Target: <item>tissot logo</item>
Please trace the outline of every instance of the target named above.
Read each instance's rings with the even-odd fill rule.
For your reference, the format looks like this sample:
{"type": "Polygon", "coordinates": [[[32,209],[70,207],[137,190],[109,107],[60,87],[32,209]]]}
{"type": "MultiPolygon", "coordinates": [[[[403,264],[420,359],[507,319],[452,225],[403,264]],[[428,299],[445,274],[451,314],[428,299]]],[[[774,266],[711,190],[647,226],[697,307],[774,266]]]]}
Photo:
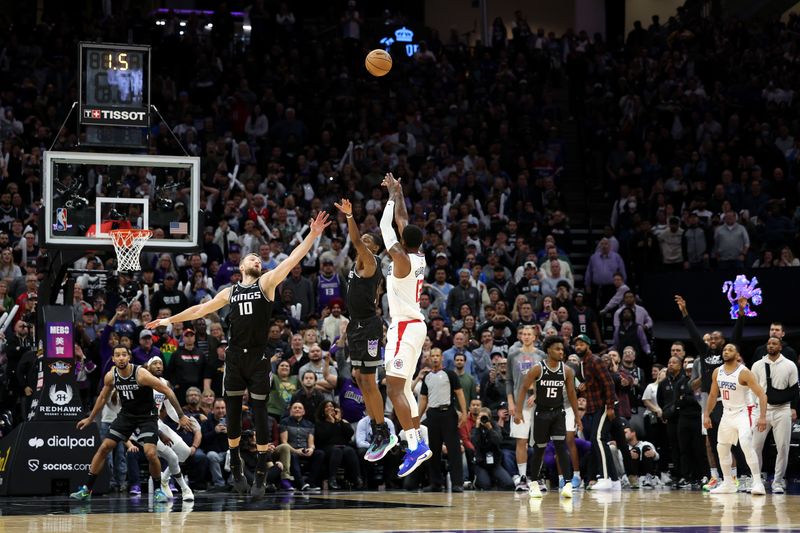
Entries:
{"type": "Polygon", "coordinates": [[[84,118],[96,120],[111,120],[137,122],[144,121],[145,119],[145,111],[128,111],[88,109],[84,109],[83,112],[84,118]]]}

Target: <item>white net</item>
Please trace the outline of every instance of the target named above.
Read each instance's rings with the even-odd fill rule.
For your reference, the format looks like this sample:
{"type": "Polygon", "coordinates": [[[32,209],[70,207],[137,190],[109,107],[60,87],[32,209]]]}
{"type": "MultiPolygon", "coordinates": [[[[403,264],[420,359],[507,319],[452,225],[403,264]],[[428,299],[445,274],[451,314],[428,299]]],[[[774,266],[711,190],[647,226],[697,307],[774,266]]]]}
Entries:
{"type": "Polygon", "coordinates": [[[117,271],[138,271],[141,269],[140,262],[140,253],[145,243],[152,235],[152,230],[136,230],[127,229],[123,230],[113,230],[109,232],[113,242],[117,257],[117,271]]]}

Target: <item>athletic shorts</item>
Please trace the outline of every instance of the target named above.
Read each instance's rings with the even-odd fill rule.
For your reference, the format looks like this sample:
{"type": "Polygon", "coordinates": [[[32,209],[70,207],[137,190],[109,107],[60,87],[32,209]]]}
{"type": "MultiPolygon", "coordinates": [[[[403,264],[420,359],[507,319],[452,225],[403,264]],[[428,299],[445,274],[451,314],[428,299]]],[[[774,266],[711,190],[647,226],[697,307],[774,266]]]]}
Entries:
{"type": "Polygon", "coordinates": [[[140,444],[156,444],[158,437],[158,416],[154,414],[152,415],[134,415],[121,411],[110,427],[106,437],[119,442],[127,440],[139,429],[136,439],[140,444]]]}
{"type": "Polygon", "coordinates": [[[226,351],[224,370],[223,387],[225,396],[242,396],[247,389],[251,399],[264,400],[268,396],[270,384],[269,378],[271,370],[270,358],[264,354],[264,348],[239,348],[229,345],[226,351]]]}
{"type": "Polygon", "coordinates": [[[191,454],[191,450],[188,444],[171,428],[162,421],[158,419],[158,431],[168,438],[173,443],[168,447],[159,438],[157,450],[160,454],[164,449],[169,448],[177,455],[179,462],[183,462],[187,460],[191,454]]]}
{"type": "Polygon", "coordinates": [[[565,440],[567,428],[565,417],[565,412],[563,408],[552,410],[544,408],[537,408],[534,413],[535,423],[533,427],[533,434],[534,442],[538,445],[544,445],[550,440],[565,440]]]}
{"type": "Polygon", "coordinates": [[[387,331],[387,341],[385,353],[385,361],[386,375],[407,379],[412,379],[418,362],[427,333],[426,324],[420,320],[394,322],[387,331]]]}
{"type": "Polygon", "coordinates": [[[573,410],[571,407],[567,407],[564,409],[565,413],[565,423],[567,432],[577,432],[577,427],[575,415],[573,410]]]}
{"type": "Polygon", "coordinates": [[[383,338],[383,322],[380,317],[376,316],[366,319],[352,319],[347,326],[347,345],[352,367],[359,369],[362,374],[373,374],[381,364],[381,349],[383,338]]]}
{"type": "Polygon", "coordinates": [[[734,445],[741,440],[748,442],[752,437],[750,410],[746,408],[736,411],[724,410],[718,429],[717,443],[734,445]]]}
{"type": "Polygon", "coordinates": [[[529,439],[530,436],[533,419],[534,408],[525,406],[523,409],[523,422],[520,424],[515,423],[513,417],[511,421],[510,438],[529,439]]]}

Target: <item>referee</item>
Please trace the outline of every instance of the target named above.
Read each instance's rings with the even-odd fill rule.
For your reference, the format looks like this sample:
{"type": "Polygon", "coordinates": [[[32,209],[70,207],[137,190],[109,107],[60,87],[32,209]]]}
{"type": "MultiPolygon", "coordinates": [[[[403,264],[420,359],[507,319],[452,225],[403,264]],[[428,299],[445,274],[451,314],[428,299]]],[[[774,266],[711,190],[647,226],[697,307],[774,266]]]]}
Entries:
{"type": "Polygon", "coordinates": [[[430,355],[432,369],[423,377],[419,406],[420,415],[427,413],[426,424],[428,428],[429,445],[433,455],[429,465],[430,485],[423,490],[429,492],[441,492],[444,487],[441,468],[442,444],[447,446],[452,492],[463,492],[463,471],[461,445],[458,427],[466,421],[466,403],[459,379],[455,372],[442,368],[443,357],[441,349],[433,348],[430,355]],[[458,412],[455,408],[456,398],[458,402],[458,412]]]}

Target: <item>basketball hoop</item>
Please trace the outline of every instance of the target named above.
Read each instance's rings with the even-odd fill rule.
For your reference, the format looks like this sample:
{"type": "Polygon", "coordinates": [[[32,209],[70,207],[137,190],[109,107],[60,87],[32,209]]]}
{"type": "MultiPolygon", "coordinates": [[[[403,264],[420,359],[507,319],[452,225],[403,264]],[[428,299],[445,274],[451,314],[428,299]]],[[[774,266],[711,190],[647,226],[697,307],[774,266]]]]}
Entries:
{"type": "Polygon", "coordinates": [[[139,260],[141,251],[145,243],[153,234],[152,230],[129,229],[118,229],[109,232],[113,242],[117,257],[118,262],[117,271],[138,271],[141,269],[139,260]]]}

